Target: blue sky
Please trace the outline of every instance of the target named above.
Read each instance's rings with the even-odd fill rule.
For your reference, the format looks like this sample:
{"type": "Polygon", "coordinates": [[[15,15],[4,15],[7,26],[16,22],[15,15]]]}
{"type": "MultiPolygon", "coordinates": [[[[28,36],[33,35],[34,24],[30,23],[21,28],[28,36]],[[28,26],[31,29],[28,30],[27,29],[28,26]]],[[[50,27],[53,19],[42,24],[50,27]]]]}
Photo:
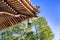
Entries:
{"type": "Polygon", "coordinates": [[[55,36],[54,40],[58,40],[60,37],[60,0],[31,0],[34,5],[36,6],[40,6],[40,9],[38,9],[42,12],[38,15],[41,16],[45,17],[48,22],[48,23],[52,30],[55,35],[55,36]]]}

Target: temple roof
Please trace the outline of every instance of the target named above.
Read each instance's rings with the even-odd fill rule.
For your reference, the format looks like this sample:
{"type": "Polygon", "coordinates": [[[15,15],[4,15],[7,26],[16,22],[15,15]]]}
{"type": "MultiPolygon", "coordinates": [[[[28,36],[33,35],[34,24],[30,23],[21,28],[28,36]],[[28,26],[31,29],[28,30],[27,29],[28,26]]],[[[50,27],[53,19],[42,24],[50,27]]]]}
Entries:
{"type": "Polygon", "coordinates": [[[0,30],[6,28],[11,27],[9,26],[15,25],[29,18],[33,17],[37,15],[38,12],[39,14],[39,11],[28,1],[30,0],[0,0],[0,30]]]}

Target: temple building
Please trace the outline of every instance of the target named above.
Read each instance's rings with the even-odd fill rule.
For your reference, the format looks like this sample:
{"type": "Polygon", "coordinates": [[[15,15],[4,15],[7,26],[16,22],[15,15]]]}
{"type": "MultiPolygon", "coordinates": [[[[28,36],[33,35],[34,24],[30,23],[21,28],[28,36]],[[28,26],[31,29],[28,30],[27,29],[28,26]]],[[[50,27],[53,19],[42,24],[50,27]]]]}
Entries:
{"type": "Polygon", "coordinates": [[[28,1],[30,0],[0,0],[0,30],[11,27],[12,26],[22,22],[23,21],[33,17],[37,17],[36,16],[39,12],[37,8],[36,10],[36,7],[31,4],[32,3],[28,1]]]}

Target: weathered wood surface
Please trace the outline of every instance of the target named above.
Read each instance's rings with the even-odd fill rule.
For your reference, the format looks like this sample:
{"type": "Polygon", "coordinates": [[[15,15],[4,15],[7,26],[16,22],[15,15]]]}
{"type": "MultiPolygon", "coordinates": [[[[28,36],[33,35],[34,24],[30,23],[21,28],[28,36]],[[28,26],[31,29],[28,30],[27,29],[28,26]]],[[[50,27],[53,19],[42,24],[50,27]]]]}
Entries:
{"type": "Polygon", "coordinates": [[[18,17],[13,16],[5,14],[0,14],[0,30],[10,27],[19,23],[29,18],[28,16],[23,16],[21,15],[18,17]]]}
{"type": "Polygon", "coordinates": [[[36,16],[39,11],[27,0],[0,0],[0,30],[10,27],[19,23],[29,18],[36,16]],[[5,12],[5,13],[4,14],[4,12],[5,12]]]}
{"type": "Polygon", "coordinates": [[[1,11],[5,11],[15,14],[21,14],[25,15],[23,14],[28,15],[35,15],[39,12],[38,11],[35,7],[33,7],[31,3],[28,2],[30,1],[24,0],[7,0],[3,1],[3,0],[2,1],[0,0],[0,7],[1,11]]]}

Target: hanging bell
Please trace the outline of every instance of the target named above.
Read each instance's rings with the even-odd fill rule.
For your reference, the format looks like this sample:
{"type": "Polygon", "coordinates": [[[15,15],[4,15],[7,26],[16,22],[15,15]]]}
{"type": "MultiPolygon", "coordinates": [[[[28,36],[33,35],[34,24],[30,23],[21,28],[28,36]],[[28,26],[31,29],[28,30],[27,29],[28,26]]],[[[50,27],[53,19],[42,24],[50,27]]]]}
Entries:
{"type": "Polygon", "coordinates": [[[32,23],[31,19],[32,18],[28,19],[28,25],[31,25],[32,23]]]}

